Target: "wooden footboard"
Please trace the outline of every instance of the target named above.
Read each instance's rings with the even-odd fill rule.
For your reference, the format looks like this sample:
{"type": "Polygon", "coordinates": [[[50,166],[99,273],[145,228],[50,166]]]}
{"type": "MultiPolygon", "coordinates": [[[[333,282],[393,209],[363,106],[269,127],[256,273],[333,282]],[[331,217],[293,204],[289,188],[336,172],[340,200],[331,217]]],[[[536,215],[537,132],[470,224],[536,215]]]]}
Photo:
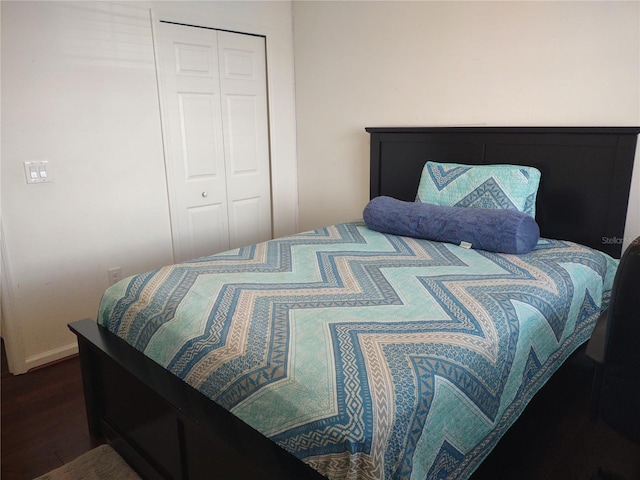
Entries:
{"type": "Polygon", "coordinates": [[[321,479],[325,478],[307,465],[278,446],[190,386],[90,319],[70,323],[69,327],[78,339],[89,429],[92,436],[105,438],[145,479],[182,479],[219,478],[227,480],[284,480],[321,479]]]}

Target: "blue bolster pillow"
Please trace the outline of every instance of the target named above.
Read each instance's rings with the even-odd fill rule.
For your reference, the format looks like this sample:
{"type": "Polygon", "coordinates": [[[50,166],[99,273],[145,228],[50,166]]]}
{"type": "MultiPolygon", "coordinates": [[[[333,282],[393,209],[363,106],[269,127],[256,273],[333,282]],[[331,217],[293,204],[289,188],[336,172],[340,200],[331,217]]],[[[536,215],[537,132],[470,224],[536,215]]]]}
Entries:
{"type": "Polygon", "coordinates": [[[442,206],[417,202],[406,202],[381,195],[371,200],[364,209],[363,216],[367,227],[380,232],[426,239],[456,244],[478,249],[501,253],[520,254],[529,252],[535,247],[540,235],[539,228],[534,218],[527,214],[512,209],[491,209],[442,206]]]}

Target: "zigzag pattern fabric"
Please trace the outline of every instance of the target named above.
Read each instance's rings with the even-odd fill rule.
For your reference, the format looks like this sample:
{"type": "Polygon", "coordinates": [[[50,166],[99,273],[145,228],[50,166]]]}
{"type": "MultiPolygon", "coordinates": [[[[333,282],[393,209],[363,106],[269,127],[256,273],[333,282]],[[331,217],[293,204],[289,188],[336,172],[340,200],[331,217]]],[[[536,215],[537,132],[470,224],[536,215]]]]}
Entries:
{"type": "Polygon", "coordinates": [[[496,209],[512,209],[521,211],[535,217],[535,205],[538,187],[540,180],[540,172],[532,167],[509,165],[467,165],[451,163],[439,163],[428,161],[424,166],[419,185],[416,199],[420,202],[447,206],[496,209]]]}
{"type": "Polygon", "coordinates": [[[99,323],[331,479],[432,479],[468,477],[518,416],[528,401],[570,353],[589,337],[595,320],[607,302],[617,262],[602,253],[568,242],[541,240],[533,252],[519,256],[469,250],[453,245],[373,232],[360,221],[321,229],[167,267],[124,280],[106,291],[100,306],[99,323]]]}

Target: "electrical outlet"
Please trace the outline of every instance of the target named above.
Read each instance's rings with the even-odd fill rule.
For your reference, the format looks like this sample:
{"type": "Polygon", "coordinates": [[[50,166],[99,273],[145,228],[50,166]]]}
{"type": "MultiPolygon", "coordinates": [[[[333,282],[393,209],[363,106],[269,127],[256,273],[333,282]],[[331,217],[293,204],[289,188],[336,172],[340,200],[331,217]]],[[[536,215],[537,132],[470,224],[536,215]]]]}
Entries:
{"type": "Polygon", "coordinates": [[[116,267],[108,269],[108,278],[109,284],[110,286],[116,283],[121,280],[121,271],[120,267],[116,267]]]}

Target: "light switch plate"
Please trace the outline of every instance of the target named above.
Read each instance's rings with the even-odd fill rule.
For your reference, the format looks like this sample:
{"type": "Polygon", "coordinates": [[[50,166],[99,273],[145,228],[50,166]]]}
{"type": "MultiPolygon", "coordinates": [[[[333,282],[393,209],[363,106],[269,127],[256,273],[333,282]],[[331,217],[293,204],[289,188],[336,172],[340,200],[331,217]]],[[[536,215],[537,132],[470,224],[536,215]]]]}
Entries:
{"type": "Polygon", "coordinates": [[[27,183],[30,184],[51,182],[52,178],[48,159],[39,161],[24,161],[24,169],[27,183]]]}

